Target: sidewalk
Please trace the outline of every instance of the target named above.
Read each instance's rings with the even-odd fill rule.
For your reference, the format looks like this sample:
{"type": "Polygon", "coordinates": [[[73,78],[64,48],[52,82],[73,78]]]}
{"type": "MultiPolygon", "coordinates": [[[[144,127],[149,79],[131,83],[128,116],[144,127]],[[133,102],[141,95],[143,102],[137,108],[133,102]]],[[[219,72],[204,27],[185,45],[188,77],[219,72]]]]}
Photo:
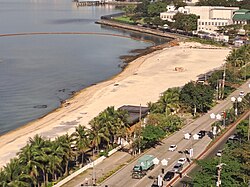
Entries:
{"type": "Polygon", "coordinates": [[[109,172],[114,170],[122,164],[127,163],[133,156],[126,152],[120,151],[118,151],[111,156],[107,158],[101,163],[95,166],[94,167],[94,172],[93,169],[89,169],[84,172],[73,179],[61,187],[76,187],[92,185],[93,183],[92,177],[93,175],[97,182],[101,177],[109,172]]]}

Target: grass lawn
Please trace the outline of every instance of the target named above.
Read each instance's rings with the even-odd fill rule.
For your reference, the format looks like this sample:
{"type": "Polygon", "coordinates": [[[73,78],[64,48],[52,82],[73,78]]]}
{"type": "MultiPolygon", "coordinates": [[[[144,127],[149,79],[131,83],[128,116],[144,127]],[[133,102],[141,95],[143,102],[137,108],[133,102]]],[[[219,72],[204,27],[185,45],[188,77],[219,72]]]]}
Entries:
{"type": "Polygon", "coordinates": [[[125,16],[122,16],[118,17],[114,17],[113,20],[126,23],[130,24],[134,24],[134,21],[130,20],[130,17],[125,16]]]}

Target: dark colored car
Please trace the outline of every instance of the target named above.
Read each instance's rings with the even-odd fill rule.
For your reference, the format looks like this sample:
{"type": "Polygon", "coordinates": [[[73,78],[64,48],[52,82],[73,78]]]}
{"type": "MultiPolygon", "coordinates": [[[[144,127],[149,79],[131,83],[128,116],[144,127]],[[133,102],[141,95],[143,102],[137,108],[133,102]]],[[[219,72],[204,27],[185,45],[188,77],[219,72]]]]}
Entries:
{"type": "Polygon", "coordinates": [[[159,187],[158,184],[157,180],[156,178],[151,186],[152,187],[159,187]]]}
{"type": "Polygon", "coordinates": [[[169,181],[174,177],[175,173],[176,172],[168,171],[165,175],[163,179],[165,181],[169,181]]]}
{"type": "Polygon", "coordinates": [[[176,163],[173,168],[173,172],[179,173],[177,172],[179,172],[183,169],[183,165],[179,163],[176,163]]]}
{"type": "Polygon", "coordinates": [[[206,131],[202,130],[200,131],[199,131],[198,135],[201,140],[206,134],[206,131]]]}

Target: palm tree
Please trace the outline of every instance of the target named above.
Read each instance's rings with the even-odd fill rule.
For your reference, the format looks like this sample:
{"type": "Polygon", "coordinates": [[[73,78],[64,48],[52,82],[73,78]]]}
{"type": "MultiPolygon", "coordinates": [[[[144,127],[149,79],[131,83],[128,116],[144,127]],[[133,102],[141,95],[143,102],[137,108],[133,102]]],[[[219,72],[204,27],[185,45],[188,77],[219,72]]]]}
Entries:
{"type": "Polygon", "coordinates": [[[39,168],[42,172],[43,176],[43,181],[46,186],[46,168],[46,166],[48,163],[48,158],[47,154],[46,154],[49,149],[49,140],[47,140],[45,141],[41,136],[37,135],[35,135],[34,138],[30,138],[29,141],[30,144],[32,148],[32,151],[36,152],[36,155],[34,157],[35,161],[40,164],[39,167],[39,168]]]}
{"type": "Polygon", "coordinates": [[[83,166],[84,160],[84,158],[87,150],[88,150],[90,142],[89,144],[89,137],[88,133],[86,129],[86,127],[79,125],[80,126],[76,127],[76,131],[72,134],[75,138],[76,143],[76,147],[79,152],[80,152],[81,156],[81,163],[83,166]]]}
{"type": "MultiPolygon", "coordinates": [[[[49,151],[47,152],[48,156],[47,172],[48,170],[51,175],[52,175],[54,180],[56,181],[57,179],[57,175],[58,173],[61,174],[63,169],[62,168],[61,164],[63,159],[63,153],[64,155],[63,149],[58,141],[58,139],[54,140],[56,141],[50,142],[49,151]]],[[[48,180],[48,177],[47,178],[48,180]]]]}
{"type": "Polygon", "coordinates": [[[169,111],[170,113],[172,109],[173,110],[176,111],[179,107],[179,99],[180,93],[179,88],[171,88],[169,89],[163,93],[164,94],[160,97],[159,102],[160,103],[163,105],[163,112],[167,113],[165,114],[168,115],[169,115],[169,111]]]}
{"type": "Polygon", "coordinates": [[[43,167],[42,164],[38,158],[40,155],[39,151],[35,149],[29,144],[26,145],[26,146],[22,148],[20,152],[18,153],[20,165],[23,167],[24,167],[23,170],[27,175],[28,173],[33,180],[33,185],[37,185],[39,186],[40,184],[38,179],[39,175],[39,168],[41,171],[43,167]]]}
{"type": "Polygon", "coordinates": [[[129,118],[128,112],[124,110],[117,110],[116,113],[116,131],[114,135],[114,141],[115,139],[114,143],[118,137],[123,138],[127,137],[128,133],[128,129],[130,126],[128,120],[128,116],[129,118]]]}
{"type": "Polygon", "coordinates": [[[114,140],[114,135],[117,129],[116,124],[116,112],[114,108],[115,107],[108,107],[108,108],[104,110],[104,111],[100,113],[98,117],[99,117],[99,124],[101,124],[101,131],[106,135],[104,136],[108,137],[109,141],[106,142],[109,148],[110,140],[111,140],[112,143],[114,140]]]}
{"type": "Polygon", "coordinates": [[[99,147],[102,141],[105,140],[107,143],[109,140],[109,139],[103,131],[103,130],[100,125],[98,120],[97,117],[95,118],[90,121],[91,129],[89,129],[88,134],[89,134],[90,144],[92,148],[93,149],[97,149],[95,150],[99,151],[99,147]]]}
{"type": "Polygon", "coordinates": [[[64,168],[65,173],[64,174],[68,175],[69,173],[68,174],[69,166],[69,161],[73,160],[75,157],[75,151],[73,149],[74,144],[73,143],[74,141],[73,136],[69,136],[68,133],[64,135],[57,138],[56,140],[60,147],[61,147],[63,155],[62,158],[62,165],[64,165],[65,169],[64,168]]]}
{"type": "Polygon", "coordinates": [[[7,178],[5,174],[5,172],[1,167],[0,169],[0,186],[5,187],[7,187],[7,178]]]}
{"type": "Polygon", "coordinates": [[[27,187],[31,186],[31,177],[28,175],[22,172],[22,168],[20,166],[19,160],[16,158],[12,159],[11,159],[10,163],[9,163],[5,166],[3,171],[1,175],[2,175],[2,178],[4,178],[4,181],[1,182],[3,186],[18,187],[27,187]]]}

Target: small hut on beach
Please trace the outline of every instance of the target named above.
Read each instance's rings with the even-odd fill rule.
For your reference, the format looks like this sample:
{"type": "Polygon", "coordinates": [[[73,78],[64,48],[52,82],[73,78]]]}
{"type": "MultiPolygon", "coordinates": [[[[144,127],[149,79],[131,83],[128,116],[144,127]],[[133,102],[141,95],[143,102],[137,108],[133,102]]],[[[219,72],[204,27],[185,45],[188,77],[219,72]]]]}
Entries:
{"type": "Polygon", "coordinates": [[[149,108],[147,107],[138,106],[128,105],[124,105],[120,107],[119,106],[118,110],[123,110],[127,111],[129,115],[128,120],[130,125],[132,125],[140,121],[140,119],[145,118],[149,111],[149,108]]]}

